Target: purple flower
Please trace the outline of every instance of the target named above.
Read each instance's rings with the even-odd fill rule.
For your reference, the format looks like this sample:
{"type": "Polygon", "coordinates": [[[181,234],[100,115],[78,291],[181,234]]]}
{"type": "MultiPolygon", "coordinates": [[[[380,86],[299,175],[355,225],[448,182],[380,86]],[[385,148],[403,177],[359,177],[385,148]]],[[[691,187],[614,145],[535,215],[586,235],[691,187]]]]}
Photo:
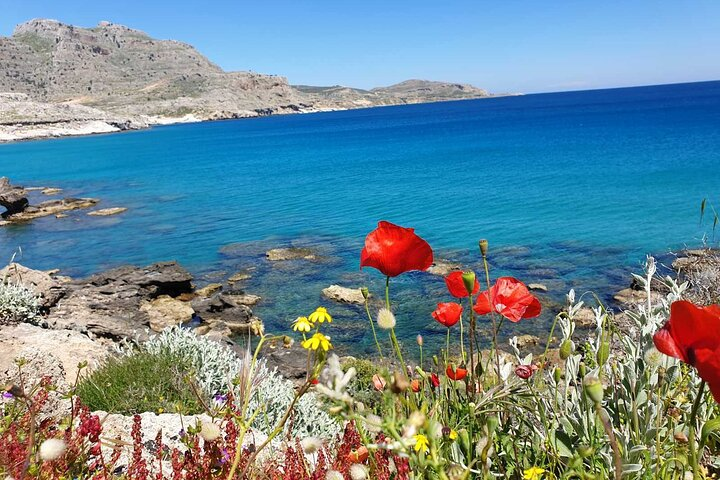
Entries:
{"type": "Polygon", "coordinates": [[[226,403],[228,398],[228,396],[223,394],[217,393],[216,393],[213,398],[214,402],[218,404],[218,405],[222,405],[226,403]]]}
{"type": "Polygon", "coordinates": [[[230,461],[230,456],[226,448],[222,448],[221,450],[222,458],[220,459],[220,463],[223,464],[228,463],[226,462],[230,461]]]}
{"type": "Polygon", "coordinates": [[[5,391],[7,392],[3,392],[2,397],[5,399],[13,399],[14,397],[12,393],[5,391]]]}

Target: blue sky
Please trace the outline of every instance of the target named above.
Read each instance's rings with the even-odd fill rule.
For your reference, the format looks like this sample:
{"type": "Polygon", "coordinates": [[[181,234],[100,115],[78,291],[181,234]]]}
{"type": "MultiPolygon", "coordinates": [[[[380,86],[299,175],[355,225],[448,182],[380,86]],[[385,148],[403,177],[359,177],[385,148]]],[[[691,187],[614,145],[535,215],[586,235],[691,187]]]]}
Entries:
{"type": "Polygon", "coordinates": [[[607,0],[603,1],[505,0],[488,1],[366,0],[270,0],[258,1],[228,0],[204,1],[160,0],[0,0],[0,35],[9,35],[16,24],[35,17],[51,18],[81,26],[94,26],[99,20],[108,20],[142,30],[155,37],[180,40],[191,44],[226,70],[245,70],[284,75],[294,84],[331,85],[338,84],[369,88],[415,78],[471,83],[495,92],[540,92],[720,79],[720,0],[607,0]]]}

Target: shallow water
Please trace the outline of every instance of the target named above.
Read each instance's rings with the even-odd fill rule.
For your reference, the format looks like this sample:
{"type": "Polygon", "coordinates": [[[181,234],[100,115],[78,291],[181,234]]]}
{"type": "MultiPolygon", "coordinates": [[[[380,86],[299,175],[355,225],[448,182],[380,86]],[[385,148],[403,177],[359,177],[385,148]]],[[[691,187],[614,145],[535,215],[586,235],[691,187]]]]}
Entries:
{"type": "MultiPolygon", "coordinates": [[[[363,238],[381,218],[415,228],[443,257],[477,263],[477,239],[490,239],[494,275],[513,274],[527,282],[545,283],[551,291],[540,296],[558,303],[569,288],[595,291],[605,300],[628,282],[629,272],[638,269],[646,253],[660,253],[698,243],[711,229],[698,223],[701,198],[717,198],[720,160],[720,82],[524,96],[173,126],[128,133],[0,145],[0,173],[21,184],[63,187],[66,195],[100,197],[102,207],[125,206],[130,211],[115,217],[90,217],[75,211],[66,219],[48,218],[0,229],[0,258],[9,259],[15,249],[22,246],[22,262],[34,268],[60,268],[67,274],[80,276],[123,263],[145,264],[175,258],[197,275],[200,283],[225,278],[239,269],[254,268],[254,277],[243,287],[266,298],[256,309],[271,330],[285,329],[286,322],[324,302],[319,290],[332,283],[352,285],[368,284],[380,295],[383,281],[374,271],[359,272],[358,265],[363,238]],[[296,243],[320,248],[328,259],[318,263],[270,264],[263,259],[265,249],[296,243]]],[[[430,340],[444,335],[428,315],[437,301],[448,301],[441,278],[419,272],[398,278],[393,287],[398,306],[399,334],[409,345],[419,330],[430,340]]],[[[351,352],[373,351],[360,308],[330,305],[340,319],[333,326],[335,340],[349,342],[351,352]]],[[[508,328],[507,334],[546,330],[549,316],[508,328]]]]}

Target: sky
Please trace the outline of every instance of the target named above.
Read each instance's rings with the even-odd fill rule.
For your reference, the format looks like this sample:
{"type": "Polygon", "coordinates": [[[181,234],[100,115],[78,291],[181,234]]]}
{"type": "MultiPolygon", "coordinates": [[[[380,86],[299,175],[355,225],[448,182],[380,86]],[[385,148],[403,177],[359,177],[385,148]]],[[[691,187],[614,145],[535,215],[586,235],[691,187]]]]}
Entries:
{"type": "Polygon", "coordinates": [[[720,79],[720,0],[474,0],[334,0],[194,0],[0,0],[0,36],[10,35],[16,25],[33,18],[51,18],[79,26],[94,26],[103,19],[144,31],[156,38],[181,40],[192,45],[226,70],[245,70],[286,76],[292,84],[343,85],[365,88],[387,85],[413,78],[473,84],[494,92],[542,92],[699,81],[720,79]]]}

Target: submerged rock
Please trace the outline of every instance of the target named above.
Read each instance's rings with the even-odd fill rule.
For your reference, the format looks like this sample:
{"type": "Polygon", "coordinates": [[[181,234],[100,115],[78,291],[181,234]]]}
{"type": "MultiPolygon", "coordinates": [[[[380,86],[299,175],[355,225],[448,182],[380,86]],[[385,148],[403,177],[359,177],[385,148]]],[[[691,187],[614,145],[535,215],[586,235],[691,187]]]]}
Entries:
{"type": "Polygon", "coordinates": [[[462,265],[460,264],[443,260],[436,260],[427,271],[429,273],[440,276],[446,276],[453,271],[462,269],[462,265]]]}
{"type": "Polygon", "coordinates": [[[310,248],[300,247],[289,247],[285,248],[277,248],[271,249],[266,252],[266,258],[270,261],[306,260],[315,260],[318,258],[316,252],[310,248]]]}
{"type": "Polygon", "coordinates": [[[546,292],[548,291],[548,287],[544,284],[540,283],[531,283],[527,285],[527,286],[529,290],[546,292]]]}
{"type": "Polygon", "coordinates": [[[87,215],[92,216],[107,216],[116,215],[127,211],[127,208],[123,207],[112,207],[114,208],[109,208],[97,210],[92,211],[87,213],[87,215]]]}
{"type": "Polygon", "coordinates": [[[60,188],[55,188],[49,187],[47,188],[43,188],[40,192],[44,195],[51,196],[60,194],[63,190],[60,188]]]}
{"type": "Polygon", "coordinates": [[[327,298],[342,303],[363,304],[365,300],[362,294],[361,289],[357,288],[350,288],[337,285],[332,285],[322,290],[322,294],[327,298]]]}

